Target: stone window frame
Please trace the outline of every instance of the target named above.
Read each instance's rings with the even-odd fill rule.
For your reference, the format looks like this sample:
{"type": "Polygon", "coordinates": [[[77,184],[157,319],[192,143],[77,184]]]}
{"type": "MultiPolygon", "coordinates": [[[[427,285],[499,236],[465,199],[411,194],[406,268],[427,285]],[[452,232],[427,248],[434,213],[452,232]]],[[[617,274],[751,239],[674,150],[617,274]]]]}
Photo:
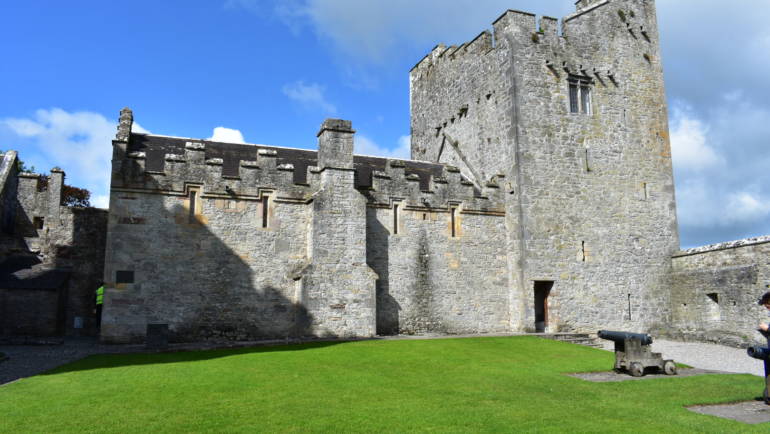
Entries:
{"type": "Polygon", "coordinates": [[[593,114],[593,80],[588,76],[570,75],[567,80],[568,84],[568,93],[569,113],[576,115],[580,114],[589,116],[593,114]]]}
{"type": "Polygon", "coordinates": [[[264,230],[270,230],[272,224],[271,211],[271,207],[275,207],[273,206],[274,201],[273,197],[274,191],[270,190],[265,190],[260,192],[259,196],[260,212],[260,224],[259,229],[264,230]]]}
{"type": "Polygon", "coordinates": [[[391,236],[395,236],[402,235],[403,231],[403,199],[392,199],[390,208],[391,212],[390,226],[391,228],[391,236]]]}
{"type": "Polygon", "coordinates": [[[202,216],[202,185],[194,184],[187,184],[185,190],[185,195],[186,199],[185,203],[187,210],[190,223],[194,223],[198,221],[197,216],[202,216]]]}
{"type": "Polygon", "coordinates": [[[448,232],[449,238],[455,240],[460,238],[460,214],[462,211],[462,203],[456,202],[450,202],[447,210],[449,215],[448,227],[449,231],[448,232]]]}

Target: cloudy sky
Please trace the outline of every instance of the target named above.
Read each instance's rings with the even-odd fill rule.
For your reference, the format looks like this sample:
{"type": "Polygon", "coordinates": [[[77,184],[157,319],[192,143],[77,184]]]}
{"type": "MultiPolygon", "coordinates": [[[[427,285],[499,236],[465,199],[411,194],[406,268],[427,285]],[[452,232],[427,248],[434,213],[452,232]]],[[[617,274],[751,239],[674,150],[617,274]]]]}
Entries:
{"type": "MultiPolygon", "coordinates": [[[[353,120],[359,153],[407,157],[409,140],[408,70],[437,43],[457,44],[474,38],[508,7],[561,18],[575,9],[573,0],[200,0],[111,2],[98,0],[3,1],[0,10],[0,149],[17,149],[27,164],[44,173],[57,164],[66,170],[68,183],[91,189],[96,205],[106,205],[111,148],[118,112],[124,105],[133,108],[140,130],[161,134],[314,149],[317,128],[326,116],[353,120]]],[[[770,58],[770,0],[657,0],[669,104],[681,239],[683,248],[770,233],[770,58]]]]}

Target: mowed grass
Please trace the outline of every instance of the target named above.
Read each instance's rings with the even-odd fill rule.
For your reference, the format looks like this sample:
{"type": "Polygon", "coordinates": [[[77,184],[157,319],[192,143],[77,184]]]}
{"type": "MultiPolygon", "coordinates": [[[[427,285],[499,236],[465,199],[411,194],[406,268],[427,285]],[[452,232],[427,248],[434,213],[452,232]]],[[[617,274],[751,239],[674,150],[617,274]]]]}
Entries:
{"type": "Polygon", "coordinates": [[[747,375],[715,375],[607,383],[592,383],[564,375],[570,372],[610,370],[613,362],[612,353],[533,337],[376,341],[329,344],[323,343],[249,349],[173,353],[93,356],[45,374],[0,387],[0,432],[194,432],[205,431],[250,432],[394,432],[417,431],[458,432],[738,432],[768,432],[768,424],[751,426],[686,411],[686,405],[751,400],[761,394],[764,379],[747,375]]]}

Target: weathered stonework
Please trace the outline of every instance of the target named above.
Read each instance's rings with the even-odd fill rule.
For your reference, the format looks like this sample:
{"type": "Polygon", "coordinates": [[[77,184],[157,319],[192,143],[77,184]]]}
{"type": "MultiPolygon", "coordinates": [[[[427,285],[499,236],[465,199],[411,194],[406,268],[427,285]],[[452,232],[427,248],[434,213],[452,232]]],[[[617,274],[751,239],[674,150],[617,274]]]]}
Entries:
{"type": "Polygon", "coordinates": [[[688,337],[713,330],[753,328],[758,309],[748,307],[767,278],[767,245],[754,243],[729,253],[691,251],[680,253],[658,30],[654,0],[579,0],[575,13],[561,20],[508,10],[473,41],[456,47],[438,46],[410,71],[412,161],[353,155],[353,129],[349,120],[326,119],[318,135],[318,151],[225,143],[132,133],[133,112],[123,108],[113,149],[111,196],[104,274],[107,288],[101,340],[111,342],[143,341],[149,324],[167,324],[171,341],[306,336],[362,337],[385,334],[595,331],[600,328],[665,332],[677,327],[688,337]],[[721,308],[718,326],[702,298],[716,293],[736,306],[721,308]]]}
{"type": "Polygon", "coordinates": [[[107,217],[107,210],[61,206],[65,173],[60,169],[54,167],[49,176],[18,172],[16,151],[4,154],[0,177],[3,232],[0,239],[0,336],[96,335],[95,302],[94,290],[99,286],[104,267],[104,251],[107,217]]]}
{"type": "Polygon", "coordinates": [[[766,309],[756,303],[761,295],[770,288],[770,237],[762,237],[724,243],[685,250],[674,255],[672,281],[672,321],[665,333],[676,338],[740,345],[765,340],[755,331],[760,321],[767,322],[766,309]]]}
{"type": "Polygon", "coordinates": [[[578,12],[564,19],[560,34],[556,20],[516,11],[507,11],[493,25],[494,33],[485,32],[469,43],[449,48],[439,45],[411,71],[412,157],[459,166],[467,177],[482,186],[502,173],[505,181],[508,274],[511,302],[511,329],[528,330],[535,324],[533,291],[538,281],[554,282],[549,299],[549,329],[590,331],[600,327],[643,330],[668,318],[668,280],[671,254],[677,250],[678,240],[665,99],[654,2],[634,0],[579,2],[578,12]],[[570,113],[570,77],[590,82],[589,113],[570,113]]]}

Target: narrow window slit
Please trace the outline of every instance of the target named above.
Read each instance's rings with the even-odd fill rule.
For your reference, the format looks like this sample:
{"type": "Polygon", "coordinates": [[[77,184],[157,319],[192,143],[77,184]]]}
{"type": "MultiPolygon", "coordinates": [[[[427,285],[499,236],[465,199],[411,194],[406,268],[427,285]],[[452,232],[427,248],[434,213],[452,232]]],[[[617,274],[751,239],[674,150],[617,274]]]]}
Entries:
{"type": "Polygon", "coordinates": [[[394,204],[393,207],[393,235],[398,234],[398,204],[394,204]]]}
{"type": "Polygon", "coordinates": [[[454,238],[456,237],[456,208],[451,208],[450,211],[450,219],[451,233],[451,237],[454,238]]]}
{"type": "Polygon", "coordinates": [[[197,198],[197,191],[195,190],[190,190],[189,193],[189,216],[191,220],[193,220],[197,212],[196,206],[197,198]]]}
{"type": "Polygon", "coordinates": [[[266,228],[268,227],[269,205],[269,196],[266,195],[262,197],[262,228],[266,228]]]}

